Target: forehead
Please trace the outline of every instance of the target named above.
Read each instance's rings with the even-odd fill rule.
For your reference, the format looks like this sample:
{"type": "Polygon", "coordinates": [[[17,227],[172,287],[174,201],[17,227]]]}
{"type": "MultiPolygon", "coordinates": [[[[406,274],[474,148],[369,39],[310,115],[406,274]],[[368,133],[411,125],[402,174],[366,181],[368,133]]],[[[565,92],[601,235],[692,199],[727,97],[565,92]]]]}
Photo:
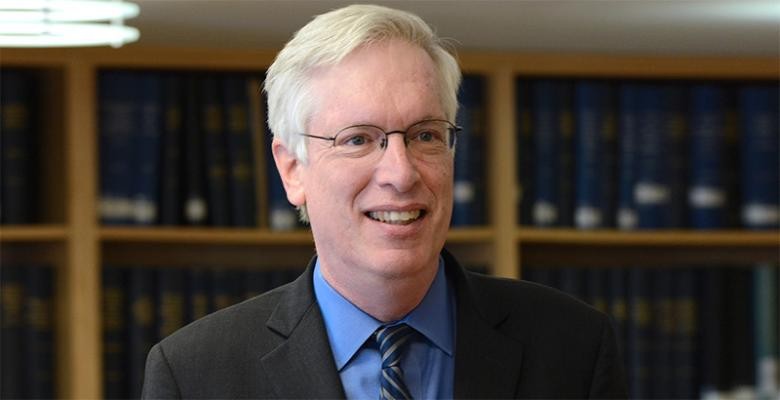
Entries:
{"type": "Polygon", "coordinates": [[[311,75],[310,86],[315,97],[315,107],[311,122],[312,127],[332,128],[357,123],[369,123],[390,129],[398,124],[405,125],[416,121],[422,118],[443,117],[439,93],[439,88],[435,65],[429,55],[420,47],[401,40],[388,40],[358,48],[334,66],[318,69],[311,75]]]}

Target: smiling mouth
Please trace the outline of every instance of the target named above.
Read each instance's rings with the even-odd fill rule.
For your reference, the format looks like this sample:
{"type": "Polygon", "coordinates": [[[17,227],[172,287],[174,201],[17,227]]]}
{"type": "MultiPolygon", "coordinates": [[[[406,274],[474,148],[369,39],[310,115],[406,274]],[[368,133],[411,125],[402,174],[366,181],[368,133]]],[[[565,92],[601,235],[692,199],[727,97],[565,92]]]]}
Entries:
{"type": "Polygon", "coordinates": [[[366,215],[371,219],[380,222],[395,225],[405,225],[410,224],[423,217],[425,214],[425,210],[415,210],[411,211],[377,211],[367,212],[366,215]]]}

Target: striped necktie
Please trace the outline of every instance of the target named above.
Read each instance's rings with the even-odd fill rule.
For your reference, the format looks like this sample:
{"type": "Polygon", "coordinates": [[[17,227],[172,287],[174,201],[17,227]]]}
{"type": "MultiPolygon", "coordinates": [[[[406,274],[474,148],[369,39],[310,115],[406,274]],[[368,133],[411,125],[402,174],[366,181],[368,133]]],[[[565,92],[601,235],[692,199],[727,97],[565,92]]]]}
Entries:
{"type": "Polygon", "coordinates": [[[407,343],[414,331],[406,323],[393,326],[381,326],[375,331],[374,335],[379,347],[382,359],[382,369],[380,379],[380,399],[412,399],[412,396],[403,380],[403,373],[400,366],[401,355],[407,343]]]}

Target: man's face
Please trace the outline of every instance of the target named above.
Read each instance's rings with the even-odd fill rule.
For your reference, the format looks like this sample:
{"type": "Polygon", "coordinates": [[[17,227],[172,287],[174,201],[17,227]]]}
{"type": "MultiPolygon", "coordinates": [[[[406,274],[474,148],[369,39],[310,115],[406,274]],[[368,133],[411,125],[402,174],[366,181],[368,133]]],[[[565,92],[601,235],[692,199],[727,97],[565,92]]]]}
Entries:
{"type": "MultiPolygon", "coordinates": [[[[417,160],[404,146],[403,135],[388,135],[388,144],[379,157],[369,160],[339,156],[328,140],[308,139],[309,164],[297,164],[300,187],[299,197],[291,196],[293,203],[306,204],[317,250],[326,277],[351,284],[359,284],[362,279],[399,279],[432,275],[449,226],[452,206],[453,161],[451,151],[444,157],[417,160]]],[[[433,62],[424,50],[405,42],[394,40],[359,48],[336,66],[317,71],[312,81],[313,96],[318,100],[306,133],[331,137],[345,127],[357,124],[372,124],[386,131],[402,130],[423,119],[446,119],[439,100],[439,91],[433,62]]]]}

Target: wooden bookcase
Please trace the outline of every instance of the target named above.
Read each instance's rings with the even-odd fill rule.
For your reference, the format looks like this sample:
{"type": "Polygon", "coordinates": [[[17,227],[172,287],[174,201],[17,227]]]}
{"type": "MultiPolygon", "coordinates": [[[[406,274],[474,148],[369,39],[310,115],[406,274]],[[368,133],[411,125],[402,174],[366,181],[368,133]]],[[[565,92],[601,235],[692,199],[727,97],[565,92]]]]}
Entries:
{"type": "MultiPolygon", "coordinates": [[[[186,263],[192,260],[217,260],[221,264],[300,265],[308,260],[314,247],[308,232],[281,233],[258,229],[100,227],[97,216],[98,167],[96,86],[97,70],[104,67],[174,69],[264,70],[272,62],[275,51],[239,51],[142,48],[131,46],[120,49],[1,50],[0,65],[42,68],[46,71],[47,99],[43,152],[44,223],[32,226],[0,226],[0,262],[20,259],[46,262],[58,268],[57,281],[56,369],[58,398],[100,398],[102,394],[100,288],[101,264],[115,260],[161,265],[186,263]]],[[[700,79],[778,79],[778,58],[674,57],[483,53],[463,52],[460,57],[464,71],[486,75],[488,82],[489,135],[488,140],[488,226],[451,231],[447,246],[464,261],[488,265],[496,276],[519,277],[523,263],[564,262],[576,265],[652,264],[675,262],[735,262],[780,261],[780,231],[650,231],[634,232],[537,229],[516,226],[517,216],[514,175],[517,159],[515,140],[515,77],[520,76],[576,76],[580,77],[700,79]]]]}

